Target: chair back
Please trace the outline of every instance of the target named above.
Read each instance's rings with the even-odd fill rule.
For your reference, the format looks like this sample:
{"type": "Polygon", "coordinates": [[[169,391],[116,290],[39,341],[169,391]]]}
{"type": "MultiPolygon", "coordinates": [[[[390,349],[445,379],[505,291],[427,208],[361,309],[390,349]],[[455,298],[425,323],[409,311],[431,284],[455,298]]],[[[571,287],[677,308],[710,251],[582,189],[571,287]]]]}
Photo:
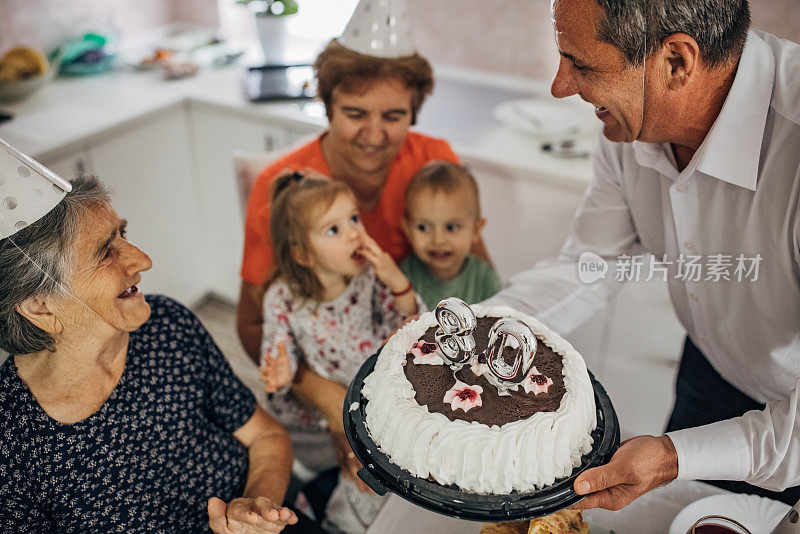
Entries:
{"type": "Polygon", "coordinates": [[[236,178],[238,189],[240,202],[242,207],[242,213],[246,214],[248,202],[255,182],[262,170],[270,164],[283,153],[277,151],[267,152],[249,152],[241,150],[236,150],[233,154],[234,173],[236,178]]]}

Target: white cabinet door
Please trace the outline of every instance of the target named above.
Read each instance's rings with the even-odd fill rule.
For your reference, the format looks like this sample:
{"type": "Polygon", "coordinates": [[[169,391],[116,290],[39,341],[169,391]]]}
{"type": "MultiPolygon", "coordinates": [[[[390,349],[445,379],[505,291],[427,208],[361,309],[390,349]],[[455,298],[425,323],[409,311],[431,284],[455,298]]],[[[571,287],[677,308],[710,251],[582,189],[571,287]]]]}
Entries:
{"type": "Polygon", "coordinates": [[[208,291],[207,256],[203,247],[201,226],[202,214],[196,187],[191,177],[189,134],[183,109],[175,109],[139,123],[94,145],[90,152],[97,176],[112,189],[114,205],[119,215],[129,220],[129,238],[140,246],[153,260],[153,270],[143,274],[142,290],[152,293],[161,293],[173,297],[187,305],[192,305],[208,291]]]}
{"type": "Polygon", "coordinates": [[[568,234],[571,221],[582,197],[582,192],[572,185],[560,186],[496,165],[482,161],[463,158],[463,162],[474,174],[479,186],[483,213],[488,222],[482,235],[502,280],[507,280],[510,275],[530,268],[537,262],[557,255],[568,234]]]}
{"type": "Polygon", "coordinates": [[[203,216],[204,241],[208,251],[207,264],[211,274],[209,282],[212,291],[235,302],[239,298],[240,279],[239,272],[243,247],[243,213],[232,158],[234,151],[239,150],[250,152],[280,152],[301,137],[304,130],[270,123],[269,121],[250,118],[224,111],[202,107],[193,107],[192,112],[193,135],[196,149],[193,160],[203,216]]]}

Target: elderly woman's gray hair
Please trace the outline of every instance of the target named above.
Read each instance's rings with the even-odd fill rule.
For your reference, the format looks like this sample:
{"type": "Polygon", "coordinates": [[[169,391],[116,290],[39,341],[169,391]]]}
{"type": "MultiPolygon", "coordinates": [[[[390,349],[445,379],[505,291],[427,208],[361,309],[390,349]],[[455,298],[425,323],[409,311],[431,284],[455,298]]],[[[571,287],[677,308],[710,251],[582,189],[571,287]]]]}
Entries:
{"type": "Polygon", "coordinates": [[[54,349],[54,340],[52,336],[33,325],[17,311],[17,307],[31,297],[62,297],[66,292],[72,264],[71,251],[83,217],[89,208],[98,204],[110,204],[109,192],[96,177],[80,177],[71,182],[73,189],[56,207],[39,220],[8,238],[0,240],[0,349],[11,354],[26,354],[54,349]]]}
{"type": "Polygon", "coordinates": [[[749,0],[596,0],[606,15],[597,27],[598,39],[613,45],[621,51],[629,64],[636,67],[641,66],[643,60],[657,51],[666,37],[675,33],[684,33],[694,38],[698,45],[704,62],[712,68],[739,58],[744,47],[750,23],[749,0]]]}

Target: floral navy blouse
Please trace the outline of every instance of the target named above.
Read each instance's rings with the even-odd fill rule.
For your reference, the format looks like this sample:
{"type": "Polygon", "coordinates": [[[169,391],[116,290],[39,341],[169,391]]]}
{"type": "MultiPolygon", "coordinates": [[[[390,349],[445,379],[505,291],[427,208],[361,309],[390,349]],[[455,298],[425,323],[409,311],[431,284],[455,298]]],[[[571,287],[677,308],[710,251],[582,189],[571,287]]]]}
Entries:
{"type": "Polygon", "coordinates": [[[67,426],[48,417],[17,373],[12,356],[0,368],[0,532],[82,532],[104,533],[120,532],[208,532],[207,500],[213,495],[227,501],[242,494],[248,470],[248,452],[232,434],[253,415],[257,403],[248,389],[239,381],[205,329],[191,312],[169,298],[154,296],[146,298],[153,311],[148,321],[131,335],[125,368],[120,380],[102,408],[84,420],[67,426]]]}

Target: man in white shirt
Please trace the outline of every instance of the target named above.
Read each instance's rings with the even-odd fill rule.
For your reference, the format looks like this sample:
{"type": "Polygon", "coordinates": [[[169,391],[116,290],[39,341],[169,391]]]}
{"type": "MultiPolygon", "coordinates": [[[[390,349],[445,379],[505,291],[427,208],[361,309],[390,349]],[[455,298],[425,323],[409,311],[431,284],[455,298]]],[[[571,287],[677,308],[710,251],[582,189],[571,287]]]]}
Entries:
{"type": "Polygon", "coordinates": [[[800,46],[762,32],[750,31],[748,0],[552,0],[556,42],[562,57],[551,90],[556,98],[577,94],[594,105],[604,131],[594,158],[594,175],[560,256],[512,278],[510,286],[488,301],[529,311],[563,334],[574,328],[605,304],[618,284],[613,276],[583,285],[578,276],[579,257],[589,251],[607,260],[612,274],[624,259],[644,252],[667,268],[671,300],[688,335],[678,379],[676,404],[666,436],[639,436],[624,443],[607,466],[586,471],[575,482],[576,492],[589,495],[577,506],[618,509],[655,487],[677,478],[748,482],[759,488],[729,487],[735,490],[775,490],[771,496],[794,504],[800,479],[800,46]],[[699,258],[706,271],[689,273],[688,264],[699,258]]]}

